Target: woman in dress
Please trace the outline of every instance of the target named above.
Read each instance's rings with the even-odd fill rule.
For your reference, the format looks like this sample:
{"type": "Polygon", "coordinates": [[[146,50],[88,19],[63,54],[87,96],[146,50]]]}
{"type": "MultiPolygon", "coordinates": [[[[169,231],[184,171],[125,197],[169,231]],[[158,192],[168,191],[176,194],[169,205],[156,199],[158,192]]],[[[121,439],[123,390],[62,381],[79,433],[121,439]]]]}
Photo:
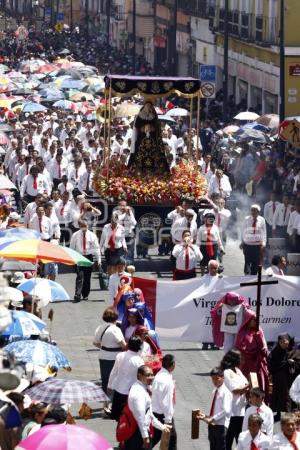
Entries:
{"type": "Polygon", "coordinates": [[[238,332],[235,343],[235,348],[240,351],[242,356],[240,368],[244,375],[248,378],[250,373],[257,373],[259,386],[267,395],[268,393],[268,368],[267,361],[268,349],[264,334],[262,329],[256,330],[257,324],[255,312],[250,310],[248,313],[246,318],[238,332]]]}
{"type": "Polygon", "coordinates": [[[280,412],[292,412],[292,401],[289,395],[289,390],[294,380],[300,373],[300,352],[294,345],[294,339],[288,334],[286,333],[279,335],[277,343],[271,351],[268,359],[270,375],[271,375],[273,387],[271,397],[271,403],[270,405],[273,411],[277,413],[276,419],[280,419],[280,412]]]}

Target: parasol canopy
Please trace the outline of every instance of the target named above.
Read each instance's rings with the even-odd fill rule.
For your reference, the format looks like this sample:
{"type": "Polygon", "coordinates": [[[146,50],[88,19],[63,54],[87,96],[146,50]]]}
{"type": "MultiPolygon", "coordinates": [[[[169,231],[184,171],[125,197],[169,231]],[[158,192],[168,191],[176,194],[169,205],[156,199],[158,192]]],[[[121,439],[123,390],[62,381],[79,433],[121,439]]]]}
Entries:
{"type": "Polygon", "coordinates": [[[12,318],[12,322],[2,333],[3,336],[14,336],[29,337],[32,335],[40,335],[45,329],[47,325],[43,321],[33,314],[20,310],[16,310],[11,312],[12,318]]]}
{"type": "Polygon", "coordinates": [[[260,116],[254,112],[249,111],[245,111],[240,113],[234,117],[235,120],[246,121],[256,121],[260,116]]]}
{"type": "Polygon", "coordinates": [[[59,283],[43,278],[32,278],[22,282],[18,285],[17,289],[27,294],[32,295],[39,297],[41,306],[46,306],[50,302],[66,301],[70,300],[70,297],[64,288],[59,283]]]}

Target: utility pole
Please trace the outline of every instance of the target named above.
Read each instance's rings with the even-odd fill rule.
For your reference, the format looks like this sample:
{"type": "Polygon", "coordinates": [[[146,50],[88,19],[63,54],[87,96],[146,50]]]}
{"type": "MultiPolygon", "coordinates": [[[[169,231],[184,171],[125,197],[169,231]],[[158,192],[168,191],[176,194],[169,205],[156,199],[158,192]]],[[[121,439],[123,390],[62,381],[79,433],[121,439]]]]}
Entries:
{"type": "Polygon", "coordinates": [[[89,36],[89,0],[85,0],[85,14],[86,30],[86,35],[88,39],[89,36]]]}
{"type": "Polygon", "coordinates": [[[107,51],[108,51],[110,44],[110,26],[111,8],[111,0],[106,0],[106,14],[107,18],[106,29],[106,43],[107,51]]]}
{"type": "Polygon", "coordinates": [[[285,116],[285,0],[280,0],[280,103],[279,107],[280,123],[284,122],[285,116]]]}
{"type": "Polygon", "coordinates": [[[178,4],[178,0],[174,0],[174,5],[173,14],[170,16],[172,17],[168,37],[168,68],[169,74],[167,75],[177,76],[177,44],[176,40],[177,30],[177,18],[178,4]]]}
{"type": "Polygon", "coordinates": [[[133,0],[133,19],[132,17],[133,22],[133,26],[132,30],[133,34],[133,45],[132,50],[133,54],[132,73],[134,75],[135,75],[136,69],[136,0],[133,0]]]}
{"type": "Polygon", "coordinates": [[[224,51],[223,74],[223,122],[226,123],[228,119],[228,54],[229,32],[228,22],[229,4],[229,0],[225,0],[224,17],[224,51]]]}

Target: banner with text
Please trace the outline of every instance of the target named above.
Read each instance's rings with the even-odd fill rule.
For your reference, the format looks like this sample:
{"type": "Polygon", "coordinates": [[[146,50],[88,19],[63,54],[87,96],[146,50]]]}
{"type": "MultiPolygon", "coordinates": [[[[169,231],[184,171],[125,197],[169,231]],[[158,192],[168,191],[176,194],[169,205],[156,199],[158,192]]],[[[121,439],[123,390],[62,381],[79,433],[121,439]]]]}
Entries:
{"type": "MultiPolygon", "coordinates": [[[[161,339],[176,340],[195,342],[212,342],[211,323],[210,311],[221,297],[227,292],[236,291],[246,298],[254,311],[256,307],[257,287],[240,287],[240,283],[256,281],[255,277],[248,276],[240,277],[217,277],[203,276],[205,277],[182,281],[164,281],[135,278],[135,287],[142,288],[147,303],[151,309],[155,318],[156,329],[161,339]]],[[[264,280],[278,280],[278,284],[262,286],[260,324],[264,331],[267,341],[276,341],[279,333],[288,332],[300,341],[300,278],[292,276],[280,277],[273,277],[263,277],[264,280]]]]}

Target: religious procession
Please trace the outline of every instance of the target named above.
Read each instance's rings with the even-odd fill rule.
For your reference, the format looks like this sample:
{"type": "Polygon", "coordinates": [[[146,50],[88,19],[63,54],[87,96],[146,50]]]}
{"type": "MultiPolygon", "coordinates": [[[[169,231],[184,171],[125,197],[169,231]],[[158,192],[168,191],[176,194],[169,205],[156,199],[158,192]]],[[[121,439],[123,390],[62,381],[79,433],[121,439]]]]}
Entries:
{"type": "Polygon", "coordinates": [[[136,75],[129,74],[133,57],[104,46],[103,41],[83,33],[24,30],[21,24],[16,32],[4,33],[0,41],[0,171],[0,345],[0,449],[31,449],[140,450],[144,449],[179,450],[199,449],[224,450],[300,450],[300,333],[299,329],[300,199],[300,169],[295,141],[296,117],[280,122],[277,114],[259,115],[233,100],[229,122],[222,123],[221,92],[209,104],[203,97],[200,79],[167,77],[163,70],[157,74],[141,56],[136,61],[136,75]]]}

